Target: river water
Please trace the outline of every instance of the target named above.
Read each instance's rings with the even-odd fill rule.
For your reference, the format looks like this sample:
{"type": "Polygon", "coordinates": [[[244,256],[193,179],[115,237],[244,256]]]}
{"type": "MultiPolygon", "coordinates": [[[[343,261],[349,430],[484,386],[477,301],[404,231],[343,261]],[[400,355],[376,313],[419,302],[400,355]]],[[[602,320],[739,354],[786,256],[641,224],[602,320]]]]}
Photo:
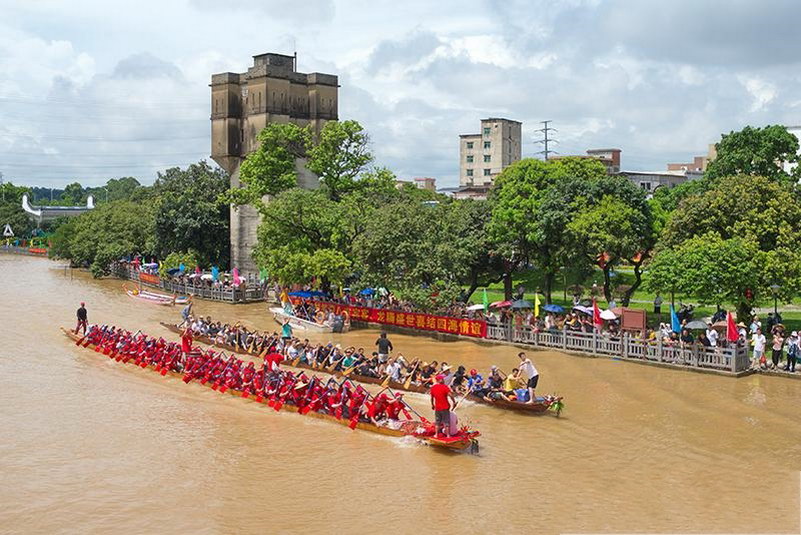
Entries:
{"type": "MultiPolygon", "coordinates": [[[[0,258],[0,322],[6,327],[0,360],[0,532],[248,533],[313,531],[418,533],[436,530],[445,533],[520,531],[535,533],[694,532],[799,533],[800,381],[758,375],[740,379],[662,369],[611,360],[583,358],[551,351],[530,352],[541,373],[539,392],[565,395],[566,408],[562,418],[526,416],[466,403],[458,412],[483,432],[479,456],[447,454],[422,446],[271,410],[267,407],[116,362],[70,343],[59,331],[59,325],[72,325],[78,301],[86,300],[91,322],[114,324],[168,337],[158,321],[176,321],[180,309],[140,303],[123,294],[119,280],[94,281],[86,273],[59,270],[55,261],[2,254],[0,258]]],[[[511,369],[518,349],[465,341],[447,342],[392,333],[393,344],[405,354],[487,369],[492,362],[511,369]]],[[[198,301],[198,312],[263,328],[275,328],[263,304],[234,306],[198,301]]],[[[336,337],[340,342],[372,348],[378,331],[361,330],[336,337]]],[[[408,395],[417,410],[427,410],[425,396],[408,395]]]]}

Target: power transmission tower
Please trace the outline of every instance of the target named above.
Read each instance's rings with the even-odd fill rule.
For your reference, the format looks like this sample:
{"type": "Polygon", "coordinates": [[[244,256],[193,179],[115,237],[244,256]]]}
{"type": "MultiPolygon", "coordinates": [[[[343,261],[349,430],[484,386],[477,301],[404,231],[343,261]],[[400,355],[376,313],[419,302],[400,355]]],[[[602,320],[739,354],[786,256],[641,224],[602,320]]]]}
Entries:
{"type": "Polygon", "coordinates": [[[541,132],[544,138],[540,140],[536,140],[537,143],[543,144],[543,150],[536,153],[539,154],[543,154],[546,161],[549,159],[549,154],[558,154],[558,152],[549,149],[549,144],[558,143],[558,141],[552,138],[549,138],[549,132],[556,132],[557,130],[548,126],[552,121],[550,120],[540,122],[544,125],[543,128],[536,130],[536,132],[541,132]]]}

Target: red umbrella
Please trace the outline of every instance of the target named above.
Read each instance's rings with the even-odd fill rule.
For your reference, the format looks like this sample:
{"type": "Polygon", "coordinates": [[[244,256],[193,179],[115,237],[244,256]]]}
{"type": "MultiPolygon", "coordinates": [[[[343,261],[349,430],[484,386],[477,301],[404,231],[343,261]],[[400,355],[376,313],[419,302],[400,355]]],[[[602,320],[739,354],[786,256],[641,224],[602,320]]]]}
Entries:
{"type": "Polygon", "coordinates": [[[513,302],[509,301],[498,301],[500,302],[491,303],[489,306],[492,308],[506,308],[511,306],[513,302]]]}

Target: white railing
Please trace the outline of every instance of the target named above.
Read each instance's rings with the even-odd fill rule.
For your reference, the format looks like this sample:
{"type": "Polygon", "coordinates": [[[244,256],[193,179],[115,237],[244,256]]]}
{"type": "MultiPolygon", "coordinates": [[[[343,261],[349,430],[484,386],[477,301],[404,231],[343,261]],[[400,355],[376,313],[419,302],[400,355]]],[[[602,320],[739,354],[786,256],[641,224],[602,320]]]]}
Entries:
{"type": "Polygon", "coordinates": [[[594,332],[590,333],[574,331],[553,329],[539,332],[529,327],[513,327],[501,325],[488,325],[486,338],[536,346],[547,347],[596,355],[602,355],[631,360],[638,360],[718,370],[732,373],[736,373],[747,370],[750,366],[747,346],[741,344],[731,347],[708,347],[697,345],[664,345],[661,340],[643,340],[628,333],[612,336],[605,333],[594,332]]]}

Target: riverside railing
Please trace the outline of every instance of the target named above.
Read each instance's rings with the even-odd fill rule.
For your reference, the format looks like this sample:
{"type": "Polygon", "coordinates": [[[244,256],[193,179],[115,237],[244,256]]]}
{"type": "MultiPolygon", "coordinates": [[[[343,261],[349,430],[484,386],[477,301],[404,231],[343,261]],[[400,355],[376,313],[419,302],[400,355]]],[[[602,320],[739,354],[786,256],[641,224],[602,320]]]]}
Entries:
{"type": "Polygon", "coordinates": [[[130,266],[123,266],[114,268],[114,274],[120,278],[131,280],[146,286],[161,289],[172,294],[190,295],[204,299],[233,303],[244,303],[265,301],[265,291],[261,287],[231,288],[215,288],[202,285],[196,286],[189,283],[183,283],[162,279],[158,276],[141,272],[130,266]]]}
{"type": "Polygon", "coordinates": [[[741,344],[731,347],[707,347],[700,345],[671,345],[663,344],[662,340],[645,340],[627,333],[613,337],[603,333],[595,332],[589,333],[564,330],[537,331],[529,327],[516,327],[501,325],[487,325],[487,338],[540,347],[546,347],[601,356],[606,356],[631,360],[637,360],[678,366],[717,370],[736,374],[748,370],[750,366],[747,346],[741,344]]]}

